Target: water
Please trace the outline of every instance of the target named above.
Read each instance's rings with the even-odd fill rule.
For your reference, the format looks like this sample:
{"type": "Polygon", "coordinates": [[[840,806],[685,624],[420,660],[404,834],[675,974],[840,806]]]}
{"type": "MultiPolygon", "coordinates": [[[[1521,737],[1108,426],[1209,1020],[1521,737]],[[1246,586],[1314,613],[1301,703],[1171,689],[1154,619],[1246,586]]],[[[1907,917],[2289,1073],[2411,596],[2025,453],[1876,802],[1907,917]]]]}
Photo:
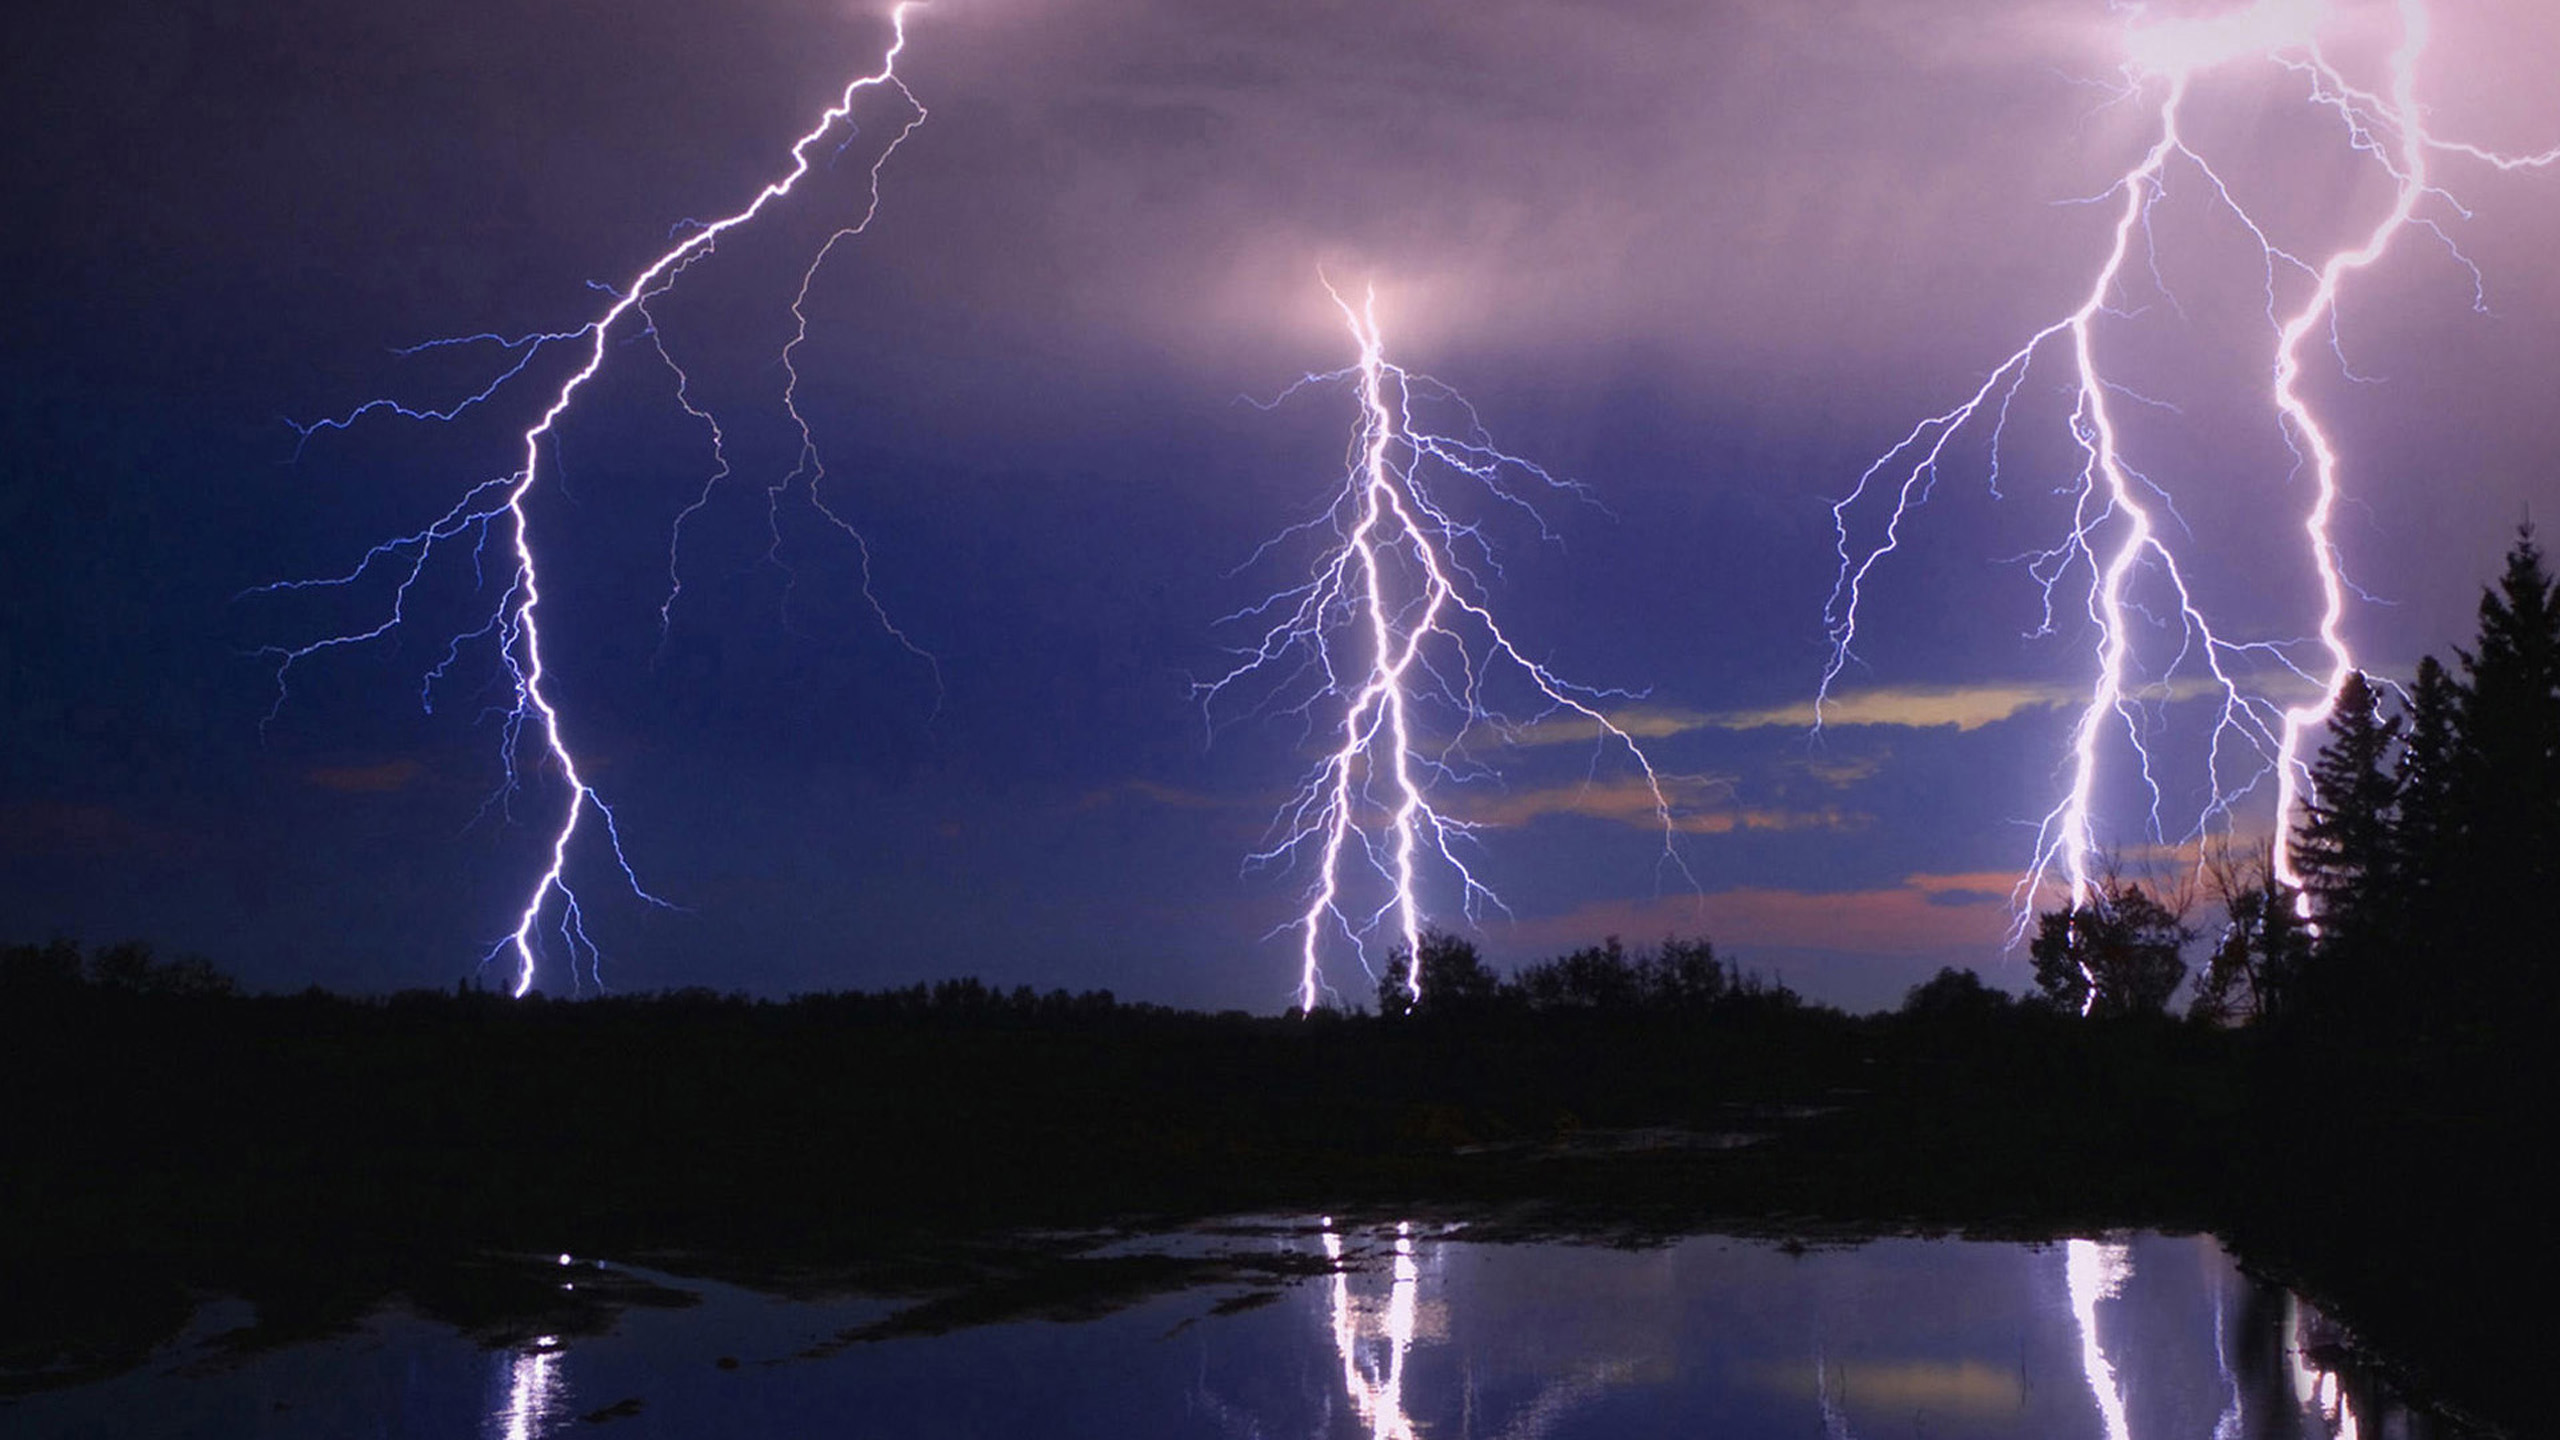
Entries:
{"type": "Polygon", "coordinates": [[[860,1296],[793,1298],[582,1260],[538,1261],[560,1285],[653,1281],[693,1296],[691,1305],[622,1309],[600,1335],[519,1334],[495,1346],[398,1309],[375,1316],[354,1333],[241,1356],[224,1350],[221,1334],[249,1319],[239,1302],[215,1302],[149,1365],[108,1381],[0,1402],[0,1435],[40,1437],[431,1437],[660,1436],[1101,1437],[1699,1437],[2034,1437],[2038,1440],[2372,1440],[2437,1434],[2346,1373],[2333,1329],[2303,1302],[2243,1275],[2211,1238],[2144,1235],[2031,1245],[1895,1238],[1805,1251],[1760,1241],[1701,1236],[1646,1248],[1474,1241],[1464,1232],[1410,1224],[1337,1228],[1311,1221],[1115,1241],[1082,1249],[1083,1259],[1234,1256],[1248,1264],[1108,1310],[1098,1298],[1046,1292],[1036,1307],[1048,1315],[876,1339],[910,1302],[860,1296]],[[1275,1260],[1319,1272],[1288,1279],[1275,1260]]]}

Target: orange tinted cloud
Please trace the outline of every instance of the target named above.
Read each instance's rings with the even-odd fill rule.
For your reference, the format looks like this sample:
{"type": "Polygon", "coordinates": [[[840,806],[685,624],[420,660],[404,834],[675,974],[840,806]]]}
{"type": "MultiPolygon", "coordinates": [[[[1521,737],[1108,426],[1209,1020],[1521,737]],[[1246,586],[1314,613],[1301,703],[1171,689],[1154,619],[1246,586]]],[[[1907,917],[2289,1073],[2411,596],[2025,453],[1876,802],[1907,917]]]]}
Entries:
{"type": "MultiPolygon", "coordinates": [[[[1881,687],[1835,693],[1821,707],[1819,721],[1825,727],[1953,728],[1968,733],[2027,712],[2086,703],[2090,686],[2080,681],[2019,681],[1965,685],[1881,687]]],[[[1608,716],[1610,723],[1641,742],[1702,730],[1813,729],[1818,718],[1811,694],[1779,706],[1709,713],[1640,704],[1608,716]]],[[[1597,721],[1567,713],[1501,733],[1502,741],[1515,746],[1597,743],[1606,737],[1597,721]]],[[[2176,703],[2220,696],[2219,686],[2210,681],[2186,678],[2146,688],[2134,697],[2143,703],[2176,703]]],[[[2281,671],[2248,688],[2271,699],[2282,699],[2301,688],[2298,679],[2281,671]]]]}
{"type": "MultiPolygon", "coordinates": [[[[1968,685],[1883,687],[1837,693],[1821,706],[1820,723],[1827,727],[1855,726],[1948,727],[1970,732],[2029,711],[2085,704],[2091,691],[2086,681],[2046,681],[2042,682],[1997,682],[1968,685]]],[[[1811,697],[1782,706],[1702,716],[1703,723],[1725,729],[1776,727],[1811,729],[1817,718],[1811,697]]],[[[2142,704],[2182,703],[2222,697],[2221,685],[2208,678],[2186,677],[2137,689],[2130,698],[2142,704]]],[[[2285,670],[2268,675],[2239,677],[2246,692],[2290,704],[2309,694],[2300,678],[2285,670]]]]}
{"type": "MultiPolygon", "coordinates": [[[[1820,722],[1827,726],[1893,726],[1921,728],[1950,726],[1965,732],[2003,721],[2030,709],[2046,708],[2086,698],[2087,686],[2056,683],[2003,683],[1962,686],[1889,687],[1837,693],[1821,707],[1820,722]]],[[[1718,714],[1709,720],[1719,728],[1738,729],[1777,727],[1810,729],[1816,722],[1815,705],[1811,697],[1784,706],[1718,714]]]]}
{"type": "MultiPolygon", "coordinates": [[[[1646,830],[1658,830],[1662,823],[1654,790],[1640,776],[1563,786],[1474,795],[1452,809],[1469,823],[1513,828],[1552,814],[1604,820],[1646,830]]],[[[1755,809],[1729,804],[1727,782],[1709,777],[1666,776],[1662,796],[1670,802],[1673,830],[1685,834],[1719,834],[1759,830],[1850,829],[1870,824],[1870,816],[1833,807],[1805,810],[1755,809]]]]}
{"type": "MultiPolygon", "coordinates": [[[[2055,682],[2020,682],[1954,686],[1888,687],[1837,693],[1822,707],[1821,722],[1828,726],[1954,727],[1968,731],[2004,720],[2029,709],[2052,707],[2086,698],[2087,686],[2055,682]]],[[[1811,694],[1800,700],[1773,707],[1708,713],[1656,706],[1634,706],[1608,716],[1610,723],[1642,742],[1706,729],[1813,728],[1817,719],[1811,694]]],[[[1512,745],[1589,744],[1603,739],[1605,733],[1596,720],[1565,713],[1502,734],[1512,745]]]]}
{"type": "Polygon", "coordinates": [[[1803,758],[1794,762],[1793,768],[1818,783],[1834,789],[1845,789],[1875,777],[1882,772],[1889,759],[1888,753],[1880,752],[1853,758],[1803,758]]]}
{"type": "Polygon", "coordinates": [[[1891,887],[1856,891],[1822,892],[1746,887],[1706,895],[1605,901],[1561,915],[1522,922],[1520,936],[1531,945],[1578,945],[1604,934],[1635,936],[1704,930],[1721,946],[1759,946],[1895,955],[1930,955],[1977,949],[1987,958],[2004,947],[2011,919],[2009,897],[2018,877],[2009,871],[1963,874],[1913,874],[1891,887]]]}
{"type": "MultiPolygon", "coordinates": [[[[1488,727],[1501,742],[1515,746],[1537,746],[1567,744],[1593,744],[1605,740],[1615,743],[1598,720],[1569,712],[1563,712],[1515,727],[1488,727]]],[[[1666,738],[1713,725],[1712,717],[1672,707],[1635,704],[1606,716],[1608,723],[1638,742],[1666,738]]]]}

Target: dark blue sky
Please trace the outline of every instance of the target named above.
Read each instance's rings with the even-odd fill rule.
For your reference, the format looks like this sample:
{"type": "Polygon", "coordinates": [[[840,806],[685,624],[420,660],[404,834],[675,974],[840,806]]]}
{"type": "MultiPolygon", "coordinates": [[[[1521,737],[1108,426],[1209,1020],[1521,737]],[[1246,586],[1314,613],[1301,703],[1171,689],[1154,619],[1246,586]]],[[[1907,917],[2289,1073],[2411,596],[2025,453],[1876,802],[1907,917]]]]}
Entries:
{"type": "MultiPolygon", "coordinates": [[[[1498,506],[1480,513],[1505,569],[1485,595],[1527,650],[1573,680],[1646,692],[1623,716],[1674,781],[1688,887],[1625,799],[1626,771],[1571,743],[1498,746],[1455,812],[1485,821],[1480,870],[1511,905],[1479,937],[1505,963],[1600,938],[1698,932],[1820,997],[1872,1005],[1949,960],[2003,970],[1997,943],[2092,662],[2085,626],[2031,639],[2040,597],[2015,557],[2059,533],[2071,464],[2050,368],[2023,395],[1995,501],[1980,444],[1957,451],[1880,579],[1838,725],[1806,734],[1836,559],[1829,507],[1873,457],[2075,303],[2107,239],[2096,195],[2141,154],[2151,110],[2111,98],[2122,22],[2102,5],[1971,0],[1916,21],[1897,5],[948,3],[918,14],[901,72],[932,116],[885,169],[879,221],[819,274],[798,367],[835,505],[869,540],[874,594],[939,667],[940,682],[869,617],[853,548],[796,500],[779,508],[784,571],[768,563],[760,488],[792,468],[779,359],[799,278],[903,112],[870,104],[841,154],[652,308],[736,472],[685,532],[685,591],[662,637],[669,526],[714,464],[647,340],[619,331],[531,502],[559,702],[647,882],[683,910],[650,912],[578,862],[609,984],[793,991],[974,974],[1199,1005],[1285,1005],[1305,874],[1242,870],[1313,754],[1303,720],[1196,704],[1192,679],[1225,668],[1223,616],[1305,571],[1309,551],[1255,547],[1327,503],[1356,414],[1340,388],[1251,405],[1354,356],[1318,278],[1377,283],[1394,356],[1461,389],[1504,444],[1592,492],[1543,506],[1554,541],[1498,506]]],[[[449,984],[510,927],[562,799],[539,771],[502,807],[491,651],[467,647],[423,711],[420,686],[455,633],[478,626],[467,550],[434,568],[400,631],[301,666],[279,711],[261,646],[306,644],[383,596],[233,598],[265,581],[333,574],[505,471],[555,369],[447,428],[373,418],[299,448],[292,426],[384,395],[442,405],[486,382],[495,352],[392,353],[425,338],[578,326],[685,221],[735,210],[888,34],[876,12],[802,3],[160,7],[111,1],[43,19],[9,49],[5,326],[6,479],[0,482],[0,931],[154,939],[268,986],[449,984]]],[[[2406,239],[2351,291],[2309,388],[2347,454],[2340,552],[2367,592],[2347,628],[2382,671],[2463,639],[2477,591],[2528,505],[2550,508],[2560,176],[2443,155],[2432,209],[2486,286],[2428,234],[2406,239]]],[[[2301,637],[2317,614],[2295,530],[2306,496],[2264,407],[2264,264],[2190,171],[2155,211],[2154,245],[2101,335],[2133,392],[2140,460],[2177,503],[2199,596],[2245,640],[2301,637]]],[[[2280,66],[2252,59],[2198,81],[2190,137],[2281,245],[2312,253],[2375,222],[2389,190],[2280,66]]],[[[2525,152],[2560,141],[2560,19],[2522,0],[2443,15],[2419,90],[2440,136],[2525,152]]],[[[2151,709],[2173,842],[2196,810],[2197,706],[2173,697],[2151,709]]],[[[2392,7],[2349,3],[2324,37],[2344,65],[2371,61],[2392,7]]],[[[2119,762],[2106,843],[2148,857],[2146,808],[2119,762]]]]}

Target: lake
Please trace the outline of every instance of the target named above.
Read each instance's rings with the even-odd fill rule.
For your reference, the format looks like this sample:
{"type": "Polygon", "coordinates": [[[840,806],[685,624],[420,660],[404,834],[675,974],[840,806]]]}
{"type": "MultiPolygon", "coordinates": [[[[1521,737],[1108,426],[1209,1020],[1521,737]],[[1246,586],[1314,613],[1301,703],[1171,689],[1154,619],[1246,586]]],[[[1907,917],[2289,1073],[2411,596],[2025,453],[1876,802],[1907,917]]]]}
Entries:
{"type": "Polygon", "coordinates": [[[2211,1237],[2144,1234],[2019,1243],[1893,1237],[1828,1247],[1705,1235],[1645,1245],[1489,1239],[1463,1226],[1306,1220],[1235,1222],[1155,1236],[1049,1237],[1047,1275],[1100,1279],[926,1300],[834,1291],[822,1276],[739,1284],[575,1255],[496,1260],[563,1297],[561,1330],[537,1316],[467,1328],[393,1308],[344,1333],[275,1346],[242,1347],[247,1305],[215,1298],[150,1363],[116,1378],[0,1401],[0,1433],[33,1437],[443,1437],[648,1436],[1355,1437],[2035,1437],[2039,1440],[2364,1440],[2459,1433],[2405,1412],[2351,1365],[2343,1336],[2306,1303],[2244,1273],[2211,1237]]]}

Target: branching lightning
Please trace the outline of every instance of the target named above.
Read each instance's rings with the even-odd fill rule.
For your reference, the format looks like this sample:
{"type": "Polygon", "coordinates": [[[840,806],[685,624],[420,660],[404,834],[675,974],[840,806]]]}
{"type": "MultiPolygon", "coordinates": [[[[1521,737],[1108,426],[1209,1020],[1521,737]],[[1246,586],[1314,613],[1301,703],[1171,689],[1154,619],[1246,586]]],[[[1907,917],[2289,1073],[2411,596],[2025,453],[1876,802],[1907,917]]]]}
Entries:
{"type": "MultiPolygon", "coordinates": [[[[1269,844],[1250,863],[1276,866],[1313,853],[1316,878],[1294,927],[1303,942],[1298,1004],[1311,1012],[1329,995],[1321,958],[1330,944],[1345,943],[1366,964],[1364,941],[1384,931],[1417,958],[1425,921],[1424,870],[1435,861],[1455,880],[1462,914],[1502,904],[1463,853],[1478,824],[1429,798],[1433,782],[1458,782],[1485,773],[1466,751],[1471,731],[1510,736],[1541,719],[1569,713],[1595,725],[1603,749],[1623,748],[1643,777],[1664,832],[1664,861],[1688,873],[1672,846],[1673,817],[1663,778],[1637,742],[1600,707],[1633,694],[1570,685],[1517,647],[1484,603],[1478,567],[1497,569],[1483,533],[1434,495],[1433,473],[1465,477],[1504,502],[1528,508],[1513,480],[1571,492],[1577,488],[1493,444],[1466,403],[1443,385],[1387,360],[1373,290],[1356,306],[1327,283],[1360,351],[1354,368],[1304,378],[1290,389],[1348,381],[1360,405],[1342,486],[1325,512],[1284,535],[1331,532],[1310,578],[1222,621],[1260,627],[1232,670],[1195,688],[1205,706],[1253,674],[1287,671],[1281,685],[1299,691],[1286,708],[1314,723],[1320,709],[1339,707],[1332,744],[1276,819],[1269,844]],[[1539,714],[1515,720],[1492,708],[1486,683],[1497,668],[1517,673],[1536,697],[1539,714]],[[1364,864],[1384,881],[1386,900],[1365,913],[1345,890],[1348,873],[1364,864]],[[1465,422],[1462,434],[1440,434],[1417,417],[1417,401],[1453,406],[1465,422]]],[[[1422,981],[1418,962],[1409,981],[1418,999],[1422,981]]]]}
{"type": "MultiPolygon", "coordinates": [[[[548,846],[546,866],[534,881],[511,931],[483,956],[483,965],[514,954],[513,992],[521,997],[535,984],[546,916],[567,958],[572,979],[599,983],[597,950],[568,874],[583,831],[601,829],[603,845],[634,895],[655,906],[669,903],[644,888],[626,852],[615,815],[580,767],[552,691],[540,611],[542,594],[528,500],[545,476],[545,448],[587,384],[605,367],[610,341],[636,326],[675,377],[678,404],[709,431],[716,463],[701,492],[675,519],[670,542],[668,593],[659,613],[666,624],[683,589],[676,562],[685,526],[731,474],[721,427],[691,396],[691,382],[660,336],[648,306],[715,250],[722,236],[749,223],[795,190],[813,168],[813,150],[841,128],[848,144],[856,131],[853,108],[870,91],[892,92],[909,113],[869,166],[867,199],[858,217],[829,236],[803,274],[791,308],[797,326],[781,357],[788,380],[782,399],[802,442],[793,469],[765,489],[769,513],[796,484],[824,518],[852,539],[861,555],[863,591],[888,633],[921,657],[924,653],[893,624],[869,587],[869,548],[818,490],[825,475],[808,422],[798,407],[794,353],[808,334],[806,303],[814,278],[840,244],[863,233],[879,210],[881,171],[928,114],[895,70],[906,41],[907,0],[891,12],[893,39],[877,72],[848,81],[836,102],[790,147],[788,168],[742,208],[713,222],[688,222],[673,243],[609,296],[604,310],[576,329],[508,337],[483,333],[414,347],[495,346],[507,359],[499,374],[463,401],[439,410],[382,398],[301,428],[304,442],[377,414],[443,422],[499,397],[552,346],[584,346],[583,360],[552,390],[521,438],[521,458],[512,472],[472,485],[457,503],[423,528],[371,548],[349,572],[323,579],[280,582],[250,593],[346,588],[382,575],[392,582],[391,602],[373,625],[294,646],[272,646],[262,652],[276,659],[277,708],[281,708],[294,667],[325,652],[380,639],[408,622],[407,605],[439,553],[467,541],[474,575],[485,594],[492,540],[502,554],[495,605],[477,627],[454,636],[422,683],[422,700],[432,710],[437,686],[473,642],[490,642],[503,669],[502,782],[491,803],[506,806],[521,789],[524,753],[551,767],[567,794],[548,846]]],[[[779,565],[780,529],[776,520],[772,560],[779,565]]]]}
{"type": "Polygon", "coordinates": [[[2110,245],[2076,307],[2027,338],[1961,404],[1921,421],[1870,466],[1834,508],[1840,571],[1825,612],[1831,652],[1819,686],[1823,702],[1853,658],[1867,584],[1937,480],[1942,460],[1961,433],[1988,431],[1993,493],[1998,494],[2000,441],[2033,365],[2058,351],[2068,374],[2068,430],[2080,464],[2059,489],[2072,498],[2072,524],[2056,544],[2025,558],[2044,596],[2038,636],[2055,633],[2059,605],[2084,607],[2093,637],[2094,682],[2071,730],[2065,793],[2038,825],[2035,855],[2015,891],[2013,944],[2058,878],[2075,909],[2089,902],[2104,844],[2096,801],[2101,771],[2111,755],[2127,750],[2150,797],[2150,839],[2168,841],[2163,787],[2144,744],[2144,704],[2199,692],[2216,703],[2203,780],[2208,797],[2182,841],[2232,825],[2235,806],[2272,774],[2275,874],[2294,884],[2289,827],[2307,782],[2304,745],[2326,721],[2355,659],[2345,632],[2347,581],[2332,528],[2345,469],[2336,443],[2301,388],[2317,340],[2349,375],[2336,329],[2342,293],[2414,229],[2429,232],[2480,287],[2479,273],[2452,242],[2438,213],[2467,214],[2431,177],[2430,159],[2450,153],[2508,170],[2560,163],[2560,153],[2507,157],[2430,134],[2415,89],[2430,30],[2426,0],[2394,0],[2399,32],[2379,87],[2355,85],[2322,45],[2340,0],[2260,0],[2208,20],[2157,19],[2130,5],[2120,101],[2149,105],[2157,125],[2142,158],[2091,201],[2115,207],[2110,245]],[[2220,635],[2194,597],[2172,535],[2176,515],[2167,486],[2140,470],[2125,450],[2121,408],[2151,403],[2115,378],[2099,354],[2105,322],[2128,318],[2136,255],[2148,256],[2153,211],[2169,194],[2172,175],[2189,176],[2252,237],[2265,280],[2269,416],[2310,487],[2300,531],[2318,580],[2318,620],[2307,638],[2241,641],[2220,635]],[[2387,177],[2394,200],[2379,220],[2320,256],[2298,254],[2276,242],[2181,131],[2182,108],[2197,77],[2243,63],[2267,64],[2334,120],[2347,145],[2387,177]],[[2155,622],[2176,637],[2169,663],[2150,673],[2136,667],[2135,626],[2155,622]],[[2313,695],[2287,706],[2253,683],[2252,671],[2272,666],[2313,695]],[[2163,584],[2168,603],[2154,611],[2134,592],[2137,579],[2163,584]],[[1879,538],[1852,539],[1879,514],[1879,538]],[[2077,575],[2086,590],[2061,591],[2077,575]]]}

